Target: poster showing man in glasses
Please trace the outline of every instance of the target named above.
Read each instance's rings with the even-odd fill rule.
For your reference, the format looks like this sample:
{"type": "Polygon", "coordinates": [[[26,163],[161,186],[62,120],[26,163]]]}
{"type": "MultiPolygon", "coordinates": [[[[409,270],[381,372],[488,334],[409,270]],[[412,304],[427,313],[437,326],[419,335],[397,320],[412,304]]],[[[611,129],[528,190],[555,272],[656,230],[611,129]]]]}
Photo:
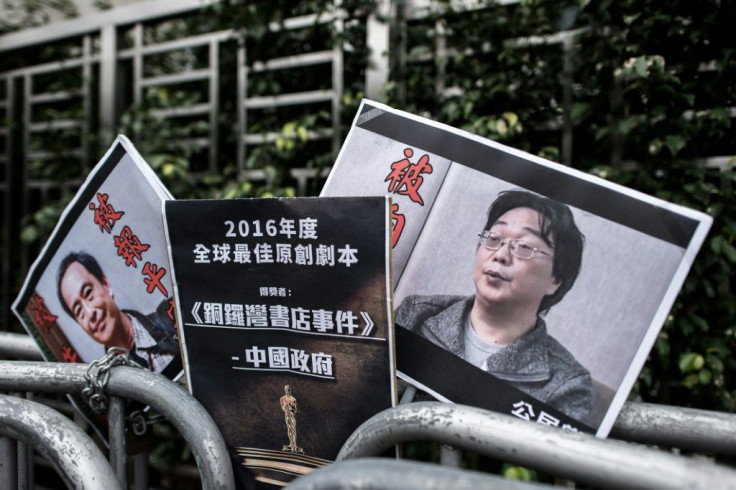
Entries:
{"type": "Polygon", "coordinates": [[[326,196],[392,195],[392,249],[397,367],[400,377],[434,399],[479,407],[565,430],[591,432],[602,438],[609,433],[643,366],[712,221],[706,214],[678,206],[553,162],[406,112],[364,100],[321,195],[326,196]]]}
{"type": "Polygon", "coordinates": [[[394,314],[397,322],[470,363],[574,418],[585,421],[590,417],[593,398],[593,387],[590,374],[561,343],[548,334],[544,316],[549,309],[560,301],[574,284],[581,267],[584,237],[577,227],[570,209],[562,203],[522,190],[503,191],[491,205],[476,248],[472,275],[475,291],[471,296],[441,295],[415,295],[405,298],[394,314]]]}

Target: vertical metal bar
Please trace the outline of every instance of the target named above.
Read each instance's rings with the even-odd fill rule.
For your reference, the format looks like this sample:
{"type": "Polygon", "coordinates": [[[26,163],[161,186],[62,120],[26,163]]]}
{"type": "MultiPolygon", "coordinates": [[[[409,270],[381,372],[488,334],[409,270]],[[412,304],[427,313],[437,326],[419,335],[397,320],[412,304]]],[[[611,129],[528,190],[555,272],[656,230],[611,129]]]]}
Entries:
{"type": "Polygon", "coordinates": [[[19,441],[17,444],[17,471],[18,481],[17,486],[18,490],[29,490],[32,488],[31,479],[31,472],[29,462],[32,457],[32,450],[24,443],[19,441]]]}
{"type": "Polygon", "coordinates": [[[462,454],[461,450],[449,445],[445,444],[440,444],[440,463],[443,465],[457,468],[461,468],[461,460],[462,454]]]}
{"type": "Polygon", "coordinates": [[[446,25],[445,20],[440,18],[435,23],[436,34],[435,41],[435,68],[436,70],[435,85],[436,100],[441,101],[444,99],[444,95],[446,84],[447,47],[446,25]]]}
{"type": "Polygon", "coordinates": [[[392,16],[394,23],[392,27],[395,31],[394,37],[397,41],[395,50],[389,50],[396,53],[396,57],[395,64],[396,68],[397,94],[398,101],[401,106],[406,106],[406,102],[407,96],[406,92],[407,86],[406,80],[407,62],[408,28],[405,16],[407,7],[406,2],[396,3],[395,16],[392,16]]]}
{"type": "Polygon", "coordinates": [[[143,42],[143,26],[141,23],[137,23],[134,27],[133,31],[134,43],[133,66],[133,99],[135,104],[139,104],[143,101],[142,91],[143,63],[143,56],[142,52],[143,42]]]}
{"type": "Polygon", "coordinates": [[[217,166],[219,132],[218,123],[219,97],[219,41],[215,39],[210,40],[209,61],[210,74],[209,81],[209,92],[210,112],[209,116],[210,132],[209,161],[211,172],[215,173],[218,171],[217,166]]]}
{"type": "MultiPolygon", "coordinates": [[[[17,486],[18,490],[30,490],[32,487],[31,477],[32,479],[31,466],[33,452],[31,448],[21,441],[16,441],[16,466],[17,486]]],[[[12,392],[8,394],[13,397],[22,398],[25,396],[22,392],[12,392]]]]}
{"type": "Polygon", "coordinates": [[[389,68],[389,38],[390,30],[388,21],[391,8],[391,0],[380,0],[367,19],[366,30],[366,42],[369,48],[369,60],[366,68],[365,91],[367,97],[374,100],[380,101],[385,98],[381,88],[388,82],[389,68]]]}
{"type": "MultiPolygon", "coordinates": [[[[82,166],[85,175],[90,170],[90,133],[92,113],[91,105],[91,89],[92,73],[91,69],[92,47],[91,35],[85,35],[83,39],[83,53],[82,78],[83,110],[82,131],[80,137],[80,142],[82,153],[82,166]]],[[[101,72],[102,70],[102,60],[101,62],[101,72]]]]}
{"type": "Polygon", "coordinates": [[[133,489],[136,490],[148,490],[149,486],[149,464],[148,460],[149,452],[142,452],[133,456],[133,470],[134,474],[133,489]]]}
{"type": "Polygon", "coordinates": [[[417,392],[417,388],[411,385],[407,385],[399,403],[401,405],[407,404],[412,402],[417,392]]]}
{"type": "Polygon", "coordinates": [[[117,45],[117,32],[115,24],[108,24],[102,27],[100,35],[100,85],[99,89],[100,103],[100,124],[103,133],[112,133],[115,128],[116,119],[117,81],[117,59],[116,55],[117,45]]]}
{"type": "Polygon", "coordinates": [[[110,463],[115,473],[117,479],[120,483],[122,488],[127,488],[127,468],[125,438],[125,415],[124,400],[119,397],[111,397],[109,403],[108,409],[109,427],[109,441],[110,445],[109,454],[110,463]]]}
{"type": "MultiPolygon", "coordinates": [[[[29,127],[31,123],[32,113],[30,98],[32,94],[32,75],[26,72],[23,76],[23,92],[22,137],[22,156],[21,165],[22,191],[20,215],[22,217],[28,215],[31,200],[29,193],[29,174],[30,162],[27,155],[30,151],[30,132],[29,127]]],[[[29,254],[28,247],[20,247],[20,269],[23,274],[29,269],[29,254]]]]}
{"type": "Polygon", "coordinates": [[[572,63],[573,37],[570,35],[564,38],[562,45],[563,67],[562,81],[563,119],[563,129],[561,145],[562,147],[562,161],[565,165],[572,166],[573,138],[573,125],[571,117],[572,102],[572,86],[573,68],[572,63]]]}
{"type": "MultiPolygon", "coordinates": [[[[333,158],[336,158],[339,152],[342,140],[341,135],[341,104],[344,88],[344,65],[342,41],[334,43],[333,49],[333,54],[332,77],[333,81],[332,106],[332,119],[333,125],[332,148],[333,158]]],[[[344,22],[339,11],[341,7],[341,0],[335,0],[334,4],[336,13],[334,29],[338,34],[338,39],[342,39],[341,35],[344,29],[344,22]]]]}
{"type": "Polygon", "coordinates": [[[247,80],[246,54],[245,47],[245,39],[241,38],[237,56],[237,103],[236,105],[238,113],[238,137],[237,158],[238,172],[239,178],[245,168],[246,154],[246,146],[245,137],[247,133],[247,116],[246,112],[247,80]]]}
{"type": "Polygon", "coordinates": [[[15,172],[14,139],[15,134],[12,125],[15,115],[15,99],[14,80],[12,76],[7,76],[5,80],[6,88],[6,119],[2,122],[6,129],[6,150],[3,176],[5,189],[3,193],[3,202],[1,239],[2,247],[2,264],[0,268],[2,272],[2,288],[0,288],[2,312],[0,317],[5,325],[10,325],[10,305],[13,271],[12,253],[16,240],[11,240],[15,223],[20,221],[20,215],[15,221],[11,209],[13,194],[17,193],[17,187],[13,185],[15,172]]]}
{"type": "Polygon", "coordinates": [[[18,461],[17,444],[15,440],[3,437],[0,440],[0,488],[9,489],[18,488],[18,461]]]}

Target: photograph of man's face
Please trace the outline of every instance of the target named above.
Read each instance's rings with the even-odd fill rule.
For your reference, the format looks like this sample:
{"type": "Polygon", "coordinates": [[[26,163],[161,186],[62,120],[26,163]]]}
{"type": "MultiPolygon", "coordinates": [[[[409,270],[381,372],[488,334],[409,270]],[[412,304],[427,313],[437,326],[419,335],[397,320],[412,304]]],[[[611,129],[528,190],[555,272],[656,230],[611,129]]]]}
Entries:
{"type": "Polygon", "coordinates": [[[112,290],[104,274],[95,274],[86,268],[81,262],[73,261],[60,273],[59,288],[62,305],[89,336],[99,343],[108,346],[113,345],[123,328],[122,314],[113,297],[112,290]]]}
{"type": "Polygon", "coordinates": [[[540,230],[541,214],[530,208],[520,207],[506,211],[487,232],[482,233],[476,253],[473,277],[476,293],[476,302],[488,309],[505,310],[526,318],[536,315],[543,297],[554,294],[561,284],[553,275],[554,253],[553,243],[546,243],[540,230]]]}

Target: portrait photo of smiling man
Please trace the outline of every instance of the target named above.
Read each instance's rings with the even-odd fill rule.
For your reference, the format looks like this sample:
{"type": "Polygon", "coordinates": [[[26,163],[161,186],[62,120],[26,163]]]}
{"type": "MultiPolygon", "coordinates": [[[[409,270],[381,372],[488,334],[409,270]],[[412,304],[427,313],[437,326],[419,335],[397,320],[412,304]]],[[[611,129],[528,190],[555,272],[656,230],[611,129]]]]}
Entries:
{"type": "Polygon", "coordinates": [[[543,402],[578,420],[588,420],[593,398],[593,384],[590,374],[562,344],[549,335],[544,318],[549,309],[559,303],[574,284],[581,268],[584,237],[576,225],[572,213],[566,205],[524,190],[502,191],[489,208],[485,225],[478,236],[472,275],[475,291],[473,296],[441,295],[413,295],[405,298],[396,311],[396,322],[457,356],[543,402]]]}
{"type": "Polygon", "coordinates": [[[63,258],[58,267],[57,277],[59,302],[64,310],[82,329],[87,335],[107,349],[111,347],[119,347],[129,351],[129,356],[140,365],[156,372],[162,372],[179,353],[179,345],[173,319],[168,315],[169,301],[165,300],[160,303],[155,312],[146,315],[131,309],[120,309],[115,301],[113,288],[97,260],[91,254],[81,251],[70,253],[63,258]]]}

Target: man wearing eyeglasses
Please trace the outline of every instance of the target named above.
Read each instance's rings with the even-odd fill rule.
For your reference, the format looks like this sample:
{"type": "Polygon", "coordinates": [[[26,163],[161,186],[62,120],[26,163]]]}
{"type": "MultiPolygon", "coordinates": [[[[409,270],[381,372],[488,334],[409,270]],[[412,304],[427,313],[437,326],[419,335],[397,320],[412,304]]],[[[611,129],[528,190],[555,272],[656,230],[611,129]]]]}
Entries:
{"type": "Polygon", "coordinates": [[[569,351],[547,333],[544,316],[551,307],[559,302],[574,284],[581,266],[584,237],[575,224],[572,213],[566,205],[525,191],[502,192],[489,208],[487,220],[476,249],[473,276],[475,295],[470,297],[446,296],[411,296],[406,298],[396,311],[396,323],[419,333],[434,343],[547,404],[578,420],[587,421],[592,406],[593,388],[589,371],[578,363],[569,351]]]}

